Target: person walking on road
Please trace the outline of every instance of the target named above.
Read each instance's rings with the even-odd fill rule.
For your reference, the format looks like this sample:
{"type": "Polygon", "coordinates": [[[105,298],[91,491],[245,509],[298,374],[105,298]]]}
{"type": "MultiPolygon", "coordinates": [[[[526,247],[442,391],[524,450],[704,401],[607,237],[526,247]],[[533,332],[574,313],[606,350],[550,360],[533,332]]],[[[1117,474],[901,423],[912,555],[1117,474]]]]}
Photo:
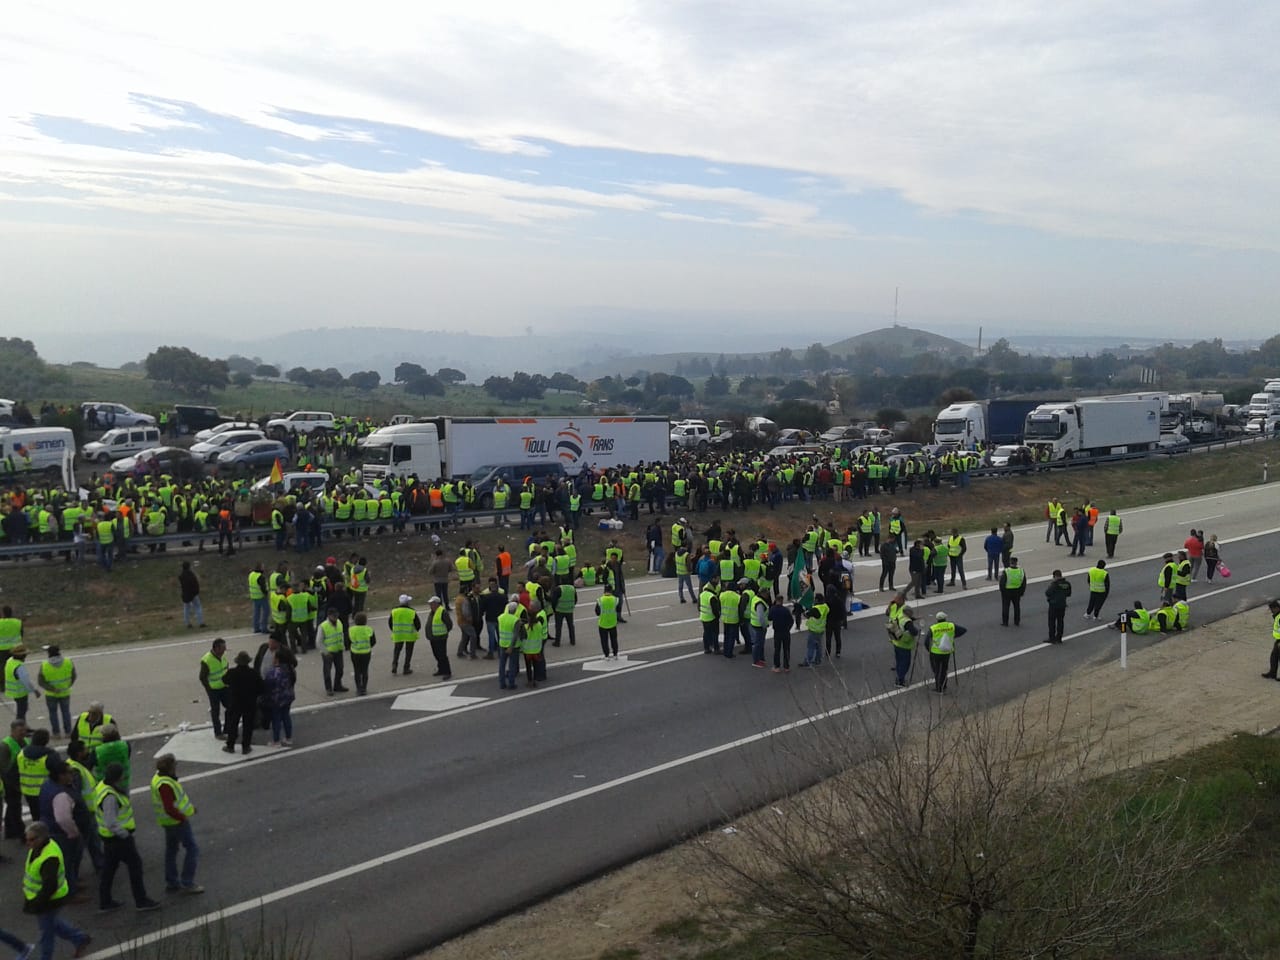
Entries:
{"type": "Polygon", "coordinates": [[[201,894],[205,889],[195,882],[195,877],[200,853],[191,824],[196,809],[183,786],[179,783],[176,770],[176,759],[173,754],[166,753],[155,757],[156,771],[151,781],[151,798],[154,813],[165,837],[164,870],[166,889],[171,892],[181,892],[187,894],[201,894]],[[178,866],[179,847],[185,851],[180,874],[178,866]]]}
{"type": "Polygon", "coordinates": [[[1192,573],[1193,567],[1186,550],[1178,550],[1173,580],[1174,584],[1174,599],[1186,601],[1188,597],[1188,589],[1193,577],[1192,573]]]}
{"type": "MultiPolygon", "coordinates": [[[[34,957],[37,944],[29,944],[0,926],[0,944],[14,951],[17,960],[29,960],[34,957]]],[[[50,952],[53,950],[51,945],[50,952]]]]}
{"type": "Polygon", "coordinates": [[[1221,552],[1217,534],[1212,534],[1204,545],[1203,557],[1205,569],[1206,580],[1210,582],[1213,580],[1221,561],[1221,552]]]}
{"type": "Polygon", "coordinates": [[[1105,520],[1104,539],[1107,559],[1113,559],[1119,535],[1123,532],[1122,519],[1118,516],[1116,508],[1112,508],[1105,520]]]}
{"type": "Polygon", "coordinates": [[[49,746],[50,735],[48,729],[37,729],[32,732],[28,743],[17,755],[17,767],[21,793],[29,811],[31,820],[40,820],[39,796],[41,788],[48,778],[50,769],[57,766],[61,761],[56,751],[49,746]]]}
{"type": "Polygon", "coordinates": [[[1162,566],[1157,581],[1160,592],[1160,600],[1161,606],[1171,606],[1174,598],[1174,588],[1177,566],[1172,553],[1166,552],[1162,558],[1162,566]]]}
{"type": "Polygon", "coordinates": [[[498,656],[500,689],[516,689],[515,681],[523,635],[522,619],[524,611],[519,602],[511,599],[498,619],[499,647],[498,656]]]}
{"type": "Polygon", "coordinates": [[[21,781],[17,760],[20,754],[28,744],[28,726],[24,719],[11,721],[9,735],[0,742],[0,781],[3,785],[4,817],[4,839],[17,840],[23,838],[23,825],[21,781]]]}
{"type": "Polygon", "coordinates": [[[1109,594],[1110,586],[1109,574],[1106,570],[1106,560],[1099,559],[1093,568],[1088,569],[1089,599],[1084,618],[1098,620],[1103,606],[1109,594]]]}
{"type": "Polygon", "coordinates": [[[444,604],[438,596],[432,596],[429,601],[425,627],[437,666],[432,675],[443,681],[451,679],[451,666],[448,653],[448,635],[453,627],[452,619],[444,604]]]}
{"type": "Polygon", "coordinates": [[[477,659],[479,655],[479,631],[481,615],[475,589],[476,582],[474,579],[460,585],[459,592],[455,602],[455,614],[460,633],[460,641],[455,655],[460,659],[477,659]]]}
{"type": "Polygon", "coordinates": [[[326,695],[331,696],[335,693],[347,692],[347,688],[342,683],[344,672],[344,651],[347,646],[347,631],[339,621],[335,610],[330,610],[326,618],[320,625],[320,638],[322,650],[322,677],[326,695]]]}
{"type": "Polygon", "coordinates": [[[99,910],[103,912],[118,909],[122,904],[112,898],[112,887],[118,867],[123,863],[128,871],[131,889],[137,911],[146,912],[160,909],[160,904],[148,896],[144,883],[143,866],[135,841],[136,821],[127,788],[121,785],[124,771],[120,764],[112,763],[107,768],[93,795],[93,804],[98,831],[104,846],[104,865],[99,877],[99,910]]]}
{"type": "Polygon", "coordinates": [[[197,624],[201,629],[205,626],[200,595],[200,584],[198,578],[192,569],[190,561],[183,561],[180,572],[177,576],[183,609],[183,618],[184,626],[189,629],[197,624]]]}
{"type": "Polygon", "coordinates": [[[73,784],[73,768],[65,762],[56,762],[50,765],[48,777],[41,786],[39,796],[39,820],[49,829],[50,835],[62,850],[68,884],[74,892],[78,886],[79,870],[84,849],[84,841],[75,812],[80,796],[73,784]]]}
{"type": "Polygon", "coordinates": [[[368,625],[366,613],[362,612],[355,615],[355,620],[349,631],[349,649],[356,692],[358,696],[365,696],[368,692],[368,678],[372,649],[377,643],[373,628],[368,625]]]}
{"type": "Polygon", "coordinates": [[[929,637],[930,663],[934,678],[934,691],[939,694],[944,694],[947,686],[950,661],[955,648],[955,640],[966,633],[966,628],[953,623],[943,611],[936,613],[935,622],[930,626],[929,637]]]}
{"type": "Polygon", "coordinates": [[[1205,545],[1203,532],[1192,528],[1187,538],[1184,542],[1183,547],[1190,562],[1190,578],[1192,582],[1197,581],[1203,561],[1205,545]]]}
{"type": "Polygon", "coordinates": [[[1273,645],[1270,656],[1269,670],[1261,675],[1266,678],[1275,680],[1280,679],[1278,671],[1280,667],[1280,599],[1274,599],[1268,603],[1268,610],[1272,617],[1272,633],[1273,645]]]}
{"type": "Polygon", "coordinates": [[[950,586],[955,586],[958,574],[963,589],[967,589],[967,581],[964,568],[964,557],[967,551],[967,543],[964,537],[960,535],[959,529],[953,526],[948,543],[948,555],[950,566],[950,586]]]}
{"type": "Polygon", "coordinates": [[[415,644],[422,626],[419,616],[410,605],[413,599],[410,595],[401,594],[397,606],[391,612],[388,622],[392,644],[392,662],[391,671],[393,675],[398,673],[402,652],[404,657],[403,665],[405,676],[412,674],[411,663],[415,644]]]}
{"type": "Polygon", "coordinates": [[[274,653],[264,677],[264,695],[269,711],[272,736],[271,747],[292,746],[293,729],[291,711],[295,698],[296,673],[294,660],[286,649],[278,648],[274,653]]]}
{"type": "Polygon", "coordinates": [[[794,623],[793,613],[784,603],[780,594],[775,594],[767,616],[773,628],[773,673],[790,673],[791,629],[794,623]]]}
{"type": "Polygon", "coordinates": [[[595,605],[595,609],[602,652],[605,659],[618,657],[618,635],[617,626],[620,621],[619,614],[619,598],[615,594],[612,586],[606,583],[604,587],[604,592],[595,605]]]}
{"type": "Polygon", "coordinates": [[[76,720],[72,738],[82,741],[91,756],[102,741],[102,729],[107,725],[115,725],[115,720],[113,716],[105,712],[104,704],[99,701],[92,701],[85,712],[81,713],[76,720]]]}
{"type": "Polygon", "coordinates": [[[898,546],[896,538],[885,538],[878,550],[881,561],[881,571],[879,581],[879,591],[883,592],[886,588],[890,590],[895,590],[894,582],[898,552],[898,546]]]}
{"type": "Polygon", "coordinates": [[[44,689],[51,728],[54,738],[62,737],[64,731],[69,740],[73,734],[70,710],[70,697],[72,687],[79,678],[71,658],[62,656],[59,645],[54,644],[47,648],[47,659],[40,665],[37,677],[39,686],[44,689]]]}
{"type": "Polygon", "coordinates": [[[252,668],[252,658],[245,650],[235,656],[235,666],[228,670],[225,679],[227,694],[226,744],[223,748],[224,752],[234,753],[237,734],[240,734],[241,751],[245,756],[252,751],[252,738],[256,720],[257,705],[264,688],[262,676],[252,668]]]}
{"type": "MultiPolygon", "coordinates": [[[[61,909],[70,897],[71,889],[67,879],[63,855],[59,846],[51,840],[48,829],[43,823],[37,821],[29,825],[24,832],[27,851],[23,881],[23,912],[36,917],[40,933],[37,945],[41,959],[52,958],[57,938],[66,940],[75,946],[74,957],[84,957],[92,938],[77,927],[61,917],[61,909]]],[[[23,946],[27,953],[19,953],[18,957],[33,956],[30,947],[23,946]]]]}
{"type": "Polygon", "coordinates": [[[919,628],[916,623],[913,609],[906,604],[905,594],[899,594],[889,606],[887,627],[894,653],[895,686],[905,687],[911,669],[919,633],[919,628]]]}
{"type": "Polygon", "coordinates": [[[269,629],[269,613],[268,586],[263,564],[259,561],[248,574],[248,594],[252,607],[252,629],[254,633],[267,633],[269,629]]]}
{"type": "Polygon", "coordinates": [[[987,559],[987,581],[994,581],[997,577],[1000,570],[1003,547],[1003,541],[996,527],[992,526],[989,534],[984,540],[983,546],[987,559]]]}
{"type": "Polygon", "coordinates": [[[123,770],[121,783],[123,789],[128,790],[131,782],[131,765],[132,749],[130,744],[123,739],[116,724],[107,724],[102,729],[102,741],[94,750],[94,770],[99,779],[103,777],[107,768],[113,764],[118,764],[123,770]]]}
{"type": "Polygon", "coordinates": [[[1007,521],[1001,534],[1002,547],[1001,554],[1001,563],[1006,569],[1009,565],[1015,540],[1015,534],[1010,524],[1007,521]]]}
{"type": "Polygon", "coordinates": [[[1054,569],[1052,579],[1046,589],[1045,594],[1048,604],[1048,636],[1047,643],[1062,643],[1063,640],[1067,600],[1071,595],[1072,590],[1070,582],[1065,579],[1061,570],[1054,569]]]}
{"type": "Polygon", "coordinates": [[[4,666],[4,693],[14,704],[17,719],[26,719],[30,697],[40,698],[41,694],[25,663],[28,653],[26,645],[19,643],[9,651],[9,656],[4,666]]]}
{"type": "Polygon", "coordinates": [[[1071,518],[1070,555],[1084,557],[1090,533],[1089,516],[1083,509],[1077,509],[1071,518]]]}
{"type": "Polygon", "coordinates": [[[225,640],[217,637],[212,643],[210,651],[204,654],[200,659],[199,680],[206,693],[209,705],[214,737],[221,740],[223,732],[223,718],[227,708],[227,698],[225,679],[228,669],[225,640]]]}
{"type": "Polygon", "coordinates": [[[1026,580],[1025,571],[1020,567],[1018,558],[1010,556],[1008,564],[999,577],[1001,605],[1002,626],[1008,626],[1011,609],[1013,614],[1014,626],[1020,626],[1021,610],[1021,601],[1026,589],[1026,580]]]}

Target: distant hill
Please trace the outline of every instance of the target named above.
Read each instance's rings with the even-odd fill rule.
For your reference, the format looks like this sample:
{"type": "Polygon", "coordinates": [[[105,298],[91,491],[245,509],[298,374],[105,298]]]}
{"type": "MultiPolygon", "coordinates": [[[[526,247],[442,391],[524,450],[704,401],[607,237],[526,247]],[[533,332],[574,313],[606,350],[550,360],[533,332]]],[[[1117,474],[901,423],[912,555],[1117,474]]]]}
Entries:
{"type": "Polygon", "coordinates": [[[973,356],[975,348],[956,340],[927,331],[899,325],[894,325],[852,336],[826,346],[831,353],[842,356],[857,352],[862,349],[872,348],[902,355],[925,353],[937,353],[955,356],[973,356]]]}

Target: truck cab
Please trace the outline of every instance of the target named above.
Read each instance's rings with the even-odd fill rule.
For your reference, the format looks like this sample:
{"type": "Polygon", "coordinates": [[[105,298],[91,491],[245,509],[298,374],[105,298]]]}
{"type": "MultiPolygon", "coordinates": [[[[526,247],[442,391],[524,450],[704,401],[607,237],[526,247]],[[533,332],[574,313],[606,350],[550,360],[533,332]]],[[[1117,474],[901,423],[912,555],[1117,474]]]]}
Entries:
{"type": "Polygon", "coordinates": [[[366,478],[395,477],[403,478],[413,475],[426,482],[443,477],[444,467],[439,432],[435,423],[408,422],[382,428],[366,435],[361,445],[363,457],[362,471],[366,478]]]}
{"type": "Polygon", "coordinates": [[[986,439],[984,411],[982,405],[976,402],[962,402],[949,405],[939,413],[934,423],[934,442],[941,445],[971,449],[986,439]]]}

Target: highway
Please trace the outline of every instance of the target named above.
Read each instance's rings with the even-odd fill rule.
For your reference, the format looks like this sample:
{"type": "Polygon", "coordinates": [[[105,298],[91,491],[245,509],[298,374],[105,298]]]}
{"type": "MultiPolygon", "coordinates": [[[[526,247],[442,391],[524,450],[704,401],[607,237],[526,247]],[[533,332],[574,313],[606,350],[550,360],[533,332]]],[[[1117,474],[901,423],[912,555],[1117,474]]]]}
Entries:
{"type": "MultiPolygon", "coordinates": [[[[164,747],[180,755],[180,773],[200,811],[194,823],[203,854],[199,878],[208,891],[203,897],[167,898],[162,913],[97,915],[90,906],[68,911],[95,937],[96,958],[120,956],[110,945],[135,937],[144,943],[190,936],[194,927],[221,917],[234,932],[252,932],[261,924],[313,936],[316,957],[401,958],[644,854],[817,777],[823,771],[802,749],[811,724],[876,724],[881,707],[917,711],[998,701],[1050,682],[1083,662],[1117,657],[1118,633],[1081,618],[1088,593],[1083,571],[1104,555],[1101,536],[1083,560],[1045,542],[1043,523],[1017,528],[1015,550],[1031,577],[1020,628],[1000,628],[998,594],[986,578],[980,531],[970,531],[969,585],[917,603],[924,624],[940,609],[969,629],[958,645],[956,682],[944,701],[925,690],[926,658],[907,689],[895,688],[881,614],[888,595],[875,592],[879,561],[860,564],[854,590],[872,609],[852,616],[842,659],[782,675],[751,668],[750,659],[703,656],[695,606],[677,604],[673,581],[634,575],[629,582],[632,617],[619,629],[624,660],[601,661],[589,604],[579,610],[579,646],[548,649],[550,682],[536,690],[498,691],[491,661],[457,663],[450,690],[422,688],[388,676],[385,646],[374,652],[373,687],[389,695],[318,703],[319,663],[301,662],[304,691],[293,750],[258,749],[246,760],[221,754],[207,729],[135,738],[135,784],[146,783],[150,756],[164,747]],[[1056,566],[1074,583],[1065,645],[1045,645],[1044,581],[1056,566]]],[[[1160,553],[1178,548],[1192,525],[1218,534],[1233,578],[1191,586],[1193,623],[1221,618],[1280,593],[1273,538],[1280,528],[1276,488],[1264,486],[1128,511],[1112,575],[1108,620],[1135,598],[1154,604],[1160,553]]],[[[131,715],[197,720],[194,662],[207,638],[180,638],[166,645],[94,653],[82,668],[84,693],[131,715]]],[[[162,893],[160,836],[139,786],[140,842],[153,894],[162,893]]],[[[795,636],[791,661],[803,660],[804,637],[795,636]]],[[[248,637],[231,639],[231,649],[256,647],[248,637]]],[[[1267,645],[1258,637],[1258,660],[1263,667],[1267,645]]],[[[415,667],[431,663],[425,643],[415,667]]]]}

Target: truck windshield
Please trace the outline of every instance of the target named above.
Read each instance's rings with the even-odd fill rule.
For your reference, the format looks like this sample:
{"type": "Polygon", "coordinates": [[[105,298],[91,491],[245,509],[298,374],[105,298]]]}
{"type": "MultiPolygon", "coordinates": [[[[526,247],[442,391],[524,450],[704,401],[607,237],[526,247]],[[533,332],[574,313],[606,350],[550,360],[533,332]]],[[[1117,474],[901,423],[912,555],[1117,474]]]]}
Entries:
{"type": "Polygon", "coordinates": [[[962,420],[940,420],[935,423],[935,434],[940,436],[959,434],[964,433],[966,421],[962,420]]]}
{"type": "Polygon", "coordinates": [[[473,487],[485,481],[496,468],[494,465],[484,465],[475,470],[470,478],[470,482],[473,487]]]}
{"type": "Polygon", "coordinates": [[[366,445],[363,454],[363,459],[364,463],[372,465],[390,465],[391,444],[387,444],[366,445]]]}
{"type": "Polygon", "coordinates": [[[1025,434],[1029,438],[1056,439],[1059,435],[1059,424],[1058,419],[1055,415],[1047,419],[1027,420],[1025,434]]]}

